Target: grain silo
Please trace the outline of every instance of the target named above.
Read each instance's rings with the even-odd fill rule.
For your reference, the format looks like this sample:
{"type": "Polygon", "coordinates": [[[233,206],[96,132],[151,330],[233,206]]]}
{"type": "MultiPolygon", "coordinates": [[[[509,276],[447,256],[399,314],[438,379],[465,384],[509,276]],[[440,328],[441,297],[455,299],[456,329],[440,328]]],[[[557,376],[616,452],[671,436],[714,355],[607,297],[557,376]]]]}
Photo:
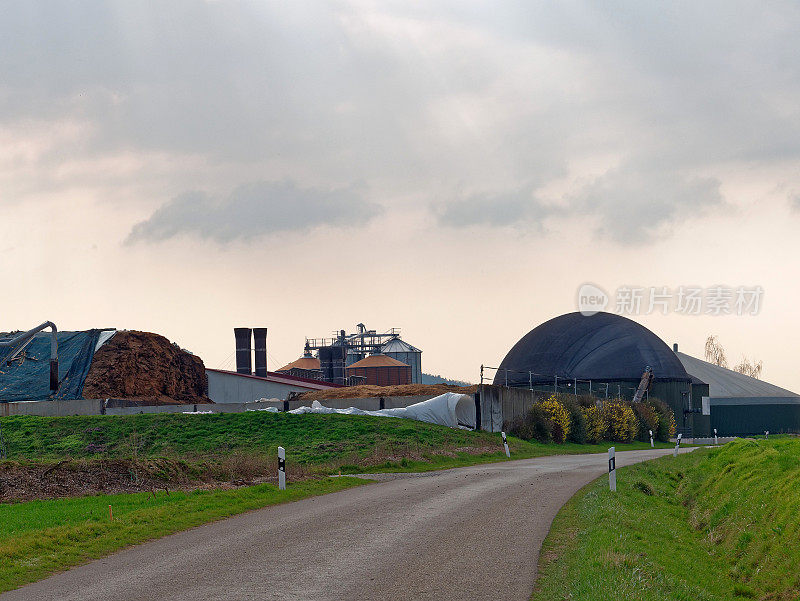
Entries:
{"type": "Polygon", "coordinates": [[[408,365],[411,367],[411,383],[422,383],[421,355],[422,351],[399,338],[395,337],[386,343],[381,348],[381,353],[385,355],[408,365]]]}

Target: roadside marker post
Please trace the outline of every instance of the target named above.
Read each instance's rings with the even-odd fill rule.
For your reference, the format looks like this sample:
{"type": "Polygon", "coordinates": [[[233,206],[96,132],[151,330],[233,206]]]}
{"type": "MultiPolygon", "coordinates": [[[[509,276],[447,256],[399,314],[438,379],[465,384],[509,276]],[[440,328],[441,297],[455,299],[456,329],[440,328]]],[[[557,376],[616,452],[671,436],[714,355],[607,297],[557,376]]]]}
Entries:
{"type": "Polygon", "coordinates": [[[718,445],[718,441],[717,430],[718,429],[714,428],[714,444],[717,445],[718,445]]]}
{"type": "Polygon", "coordinates": [[[112,505],[109,504],[109,515],[110,521],[113,521],[113,514],[112,505]]]}
{"type": "Polygon", "coordinates": [[[285,458],[285,449],[279,445],[278,450],[278,467],[279,489],[284,491],[286,488],[285,458]]]}
{"type": "Polygon", "coordinates": [[[608,453],[608,459],[609,481],[610,492],[616,492],[616,477],[615,454],[615,447],[610,447],[608,453]]]}
{"type": "Polygon", "coordinates": [[[507,442],[507,438],[505,432],[501,432],[502,436],[503,443],[505,451],[507,457],[510,458],[510,452],[509,447],[507,442]]]}
{"type": "Polygon", "coordinates": [[[767,431],[769,430],[765,431],[765,439],[768,439],[769,435],[769,431],[767,431]]]}
{"type": "Polygon", "coordinates": [[[679,433],[677,436],[676,443],[673,454],[674,457],[677,457],[680,444],[682,436],[683,435],[679,433]]]}
{"type": "Polygon", "coordinates": [[[649,430],[649,434],[650,438],[651,448],[654,448],[654,444],[653,431],[651,430],[649,430]]]}

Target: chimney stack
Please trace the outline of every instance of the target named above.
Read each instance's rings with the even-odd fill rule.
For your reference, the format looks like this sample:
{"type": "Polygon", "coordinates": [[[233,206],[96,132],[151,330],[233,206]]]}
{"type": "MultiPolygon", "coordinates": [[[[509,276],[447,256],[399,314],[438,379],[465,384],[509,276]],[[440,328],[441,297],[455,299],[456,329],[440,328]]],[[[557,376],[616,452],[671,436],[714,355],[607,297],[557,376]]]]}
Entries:
{"type": "Polygon", "coordinates": [[[266,377],[267,375],[267,348],[266,344],[267,334],[267,328],[254,328],[253,331],[255,354],[254,352],[255,376],[266,377]]]}
{"type": "Polygon", "coordinates": [[[250,328],[234,328],[236,347],[236,372],[242,374],[252,375],[251,352],[251,344],[252,332],[250,328]]]}
{"type": "Polygon", "coordinates": [[[676,354],[678,351],[678,343],[674,343],[673,346],[673,350],[676,354]]]}

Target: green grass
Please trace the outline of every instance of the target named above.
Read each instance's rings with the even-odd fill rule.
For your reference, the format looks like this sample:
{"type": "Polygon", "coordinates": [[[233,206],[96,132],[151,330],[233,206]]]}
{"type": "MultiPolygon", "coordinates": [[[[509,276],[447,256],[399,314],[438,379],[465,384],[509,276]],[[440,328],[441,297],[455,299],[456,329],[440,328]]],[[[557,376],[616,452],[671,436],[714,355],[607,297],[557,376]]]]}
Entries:
{"type": "Polygon", "coordinates": [[[290,484],[284,492],[268,484],[229,490],[159,493],[154,496],[149,493],[92,496],[11,504],[0,504],[0,593],[40,579],[52,573],[104,556],[119,549],[253,509],[337,491],[367,482],[356,478],[327,478],[290,484]],[[109,504],[113,509],[113,522],[109,518],[109,504]]]}
{"type": "MultiPolygon", "coordinates": [[[[181,414],[147,414],[128,416],[89,416],[51,417],[17,416],[1,418],[9,459],[59,460],[66,457],[79,458],[177,457],[184,459],[216,457],[238,453],[250,453],[274,456],[278,445],[286,447],[288,462],[325,472],[338,471],[349,472],[371,470],[408,471],[444,468],[505,459],[499,434],[464,431],[411,420],[361,416],[327,415],[292,415],[263,412],[250,412],[238,414],[185,415],[181,414]]],[[[545,444],[508,438],[514,459],[556,454],[604,452],[609,445],[545,444]]],[[[649,448],[647,442],[616,446],[626,449],[649,448]]]]}
{"type": "Polygon", "coordinates": [[[788,600],[800,597],[800,439],[786,438],[735,441],[717,449],[700,449],[677,458],[668,457],[618,470],[618,493],[610,494],[606,476],[587,486],[561,509],[543,546],[540,562],[540,575],[533,601],[569,599],[587,601],[613,599],[702,601],[740,599],[788,600]]]}

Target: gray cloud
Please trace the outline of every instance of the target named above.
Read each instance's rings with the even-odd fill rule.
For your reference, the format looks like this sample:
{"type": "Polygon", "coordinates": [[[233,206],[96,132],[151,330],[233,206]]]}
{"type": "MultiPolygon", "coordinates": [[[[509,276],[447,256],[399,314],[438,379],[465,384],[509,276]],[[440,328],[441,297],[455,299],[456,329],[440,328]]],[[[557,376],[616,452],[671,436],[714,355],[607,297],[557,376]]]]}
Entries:
{"type": "Polygon", "coordinates": [[[161,241],[185,234],[189,234],[221,243],[255,238],[279,232],[303,231],[322,226],[344,227],[364,225],[381,213],[381,206],[365,200],[353,189],[324,190],[302,189],[290,181],[278,182],[259,182],[240,186],[224,199],[214,198],[204,192],[192,191],[177,196],[158,209],[146,220],[134,225],[126,240],[128,244],[145,241],[161,241]]]}
{"type": "Polygon", "coordinates": [[[665,232],[682,218],[689,195],[710,206],[719,193],[713,177],[734,162],[753,167],[800,159],[800,61],[796,58],[800,13],[794,2],[777,0],[764,6],[727,0],[662,5],[630,1],[599,3],[577,0],[558,3],[512,1],[482,5],[462,2],[365,4],[343,1],[326,4],[264,0],[237,3],[90,1],[81,4],[16,2],[0,9],[0,129],[35,121],[43,130],[66,121],[86,125],[77,137],[39,149],[0,165],[0,181],[7,196],[23,196],[36,187],[99,189],[98,198],[127,186],[126,202],[193,188],[226,190],[243,181],[289,179],[311,189],[340,188],[359,180],[404,204],[444,197],[458,187],[486,192],[434,207],[441,224],[507,226],[520,216],[530,225],[556,215],[534,198],[538,190],[572,172],[575,165],[610,165],[635,155],[637,160],[558,201],[597,218],[600,229],[613,238],[619,218],[648,214],[651,223],[639,233],[665,232]],[[80,181],[69,163],[99,161],[117,153],[151,157],[166,169],[156,177],[148,163],[138,171],[92,171],[80,181]]]}
{"type": "Polygon", "coordinates": [[[693,176],[629,164],[609,171],[587,184],[575,194],[565,197],[562,204],[554,205],[541,202],[532,188],[527,187],[513,193],[476,195],[463,199],[440,204],[435,210],[439,225],[459,228],[473,226],[529,228],[533,226],[542,232],[544,220],[551,217],[568,219],[589,218],[597,224],[595,235],[601,238],[610,239],[623,244],[634,245],[667,235],[670,227],[702,214],[725,203],[720,191],[720,182],[714,178],[693,176]]]}
{"type": "Polygon", "coordinates": [[[545,219],[558,211],[554,207],[544,204],[533,196],[532,189],[528,187],[521,190],[494,195],[484,194],[472,195],[466,198],[439,204],[435,210],[438,223],[444,226],[459,228],[474,226],[513,227],[528,228],[533,227],[538,231],[542,231],[545,219]]]}
{"type": "Polygon", "coordinates": [[[680,173],[657,170],[628,165],[611,170],[588,185],[570,201],[570,212],[576,216],[583,215],[591,217],[598,223],[597,232],[600,236],[612,239],[623,244],[638,244],[666,235],[670,227],[702,215],[710,209],[725,204],[720,191],[720,182],[714,178],[693,176],[680,173]]]}

